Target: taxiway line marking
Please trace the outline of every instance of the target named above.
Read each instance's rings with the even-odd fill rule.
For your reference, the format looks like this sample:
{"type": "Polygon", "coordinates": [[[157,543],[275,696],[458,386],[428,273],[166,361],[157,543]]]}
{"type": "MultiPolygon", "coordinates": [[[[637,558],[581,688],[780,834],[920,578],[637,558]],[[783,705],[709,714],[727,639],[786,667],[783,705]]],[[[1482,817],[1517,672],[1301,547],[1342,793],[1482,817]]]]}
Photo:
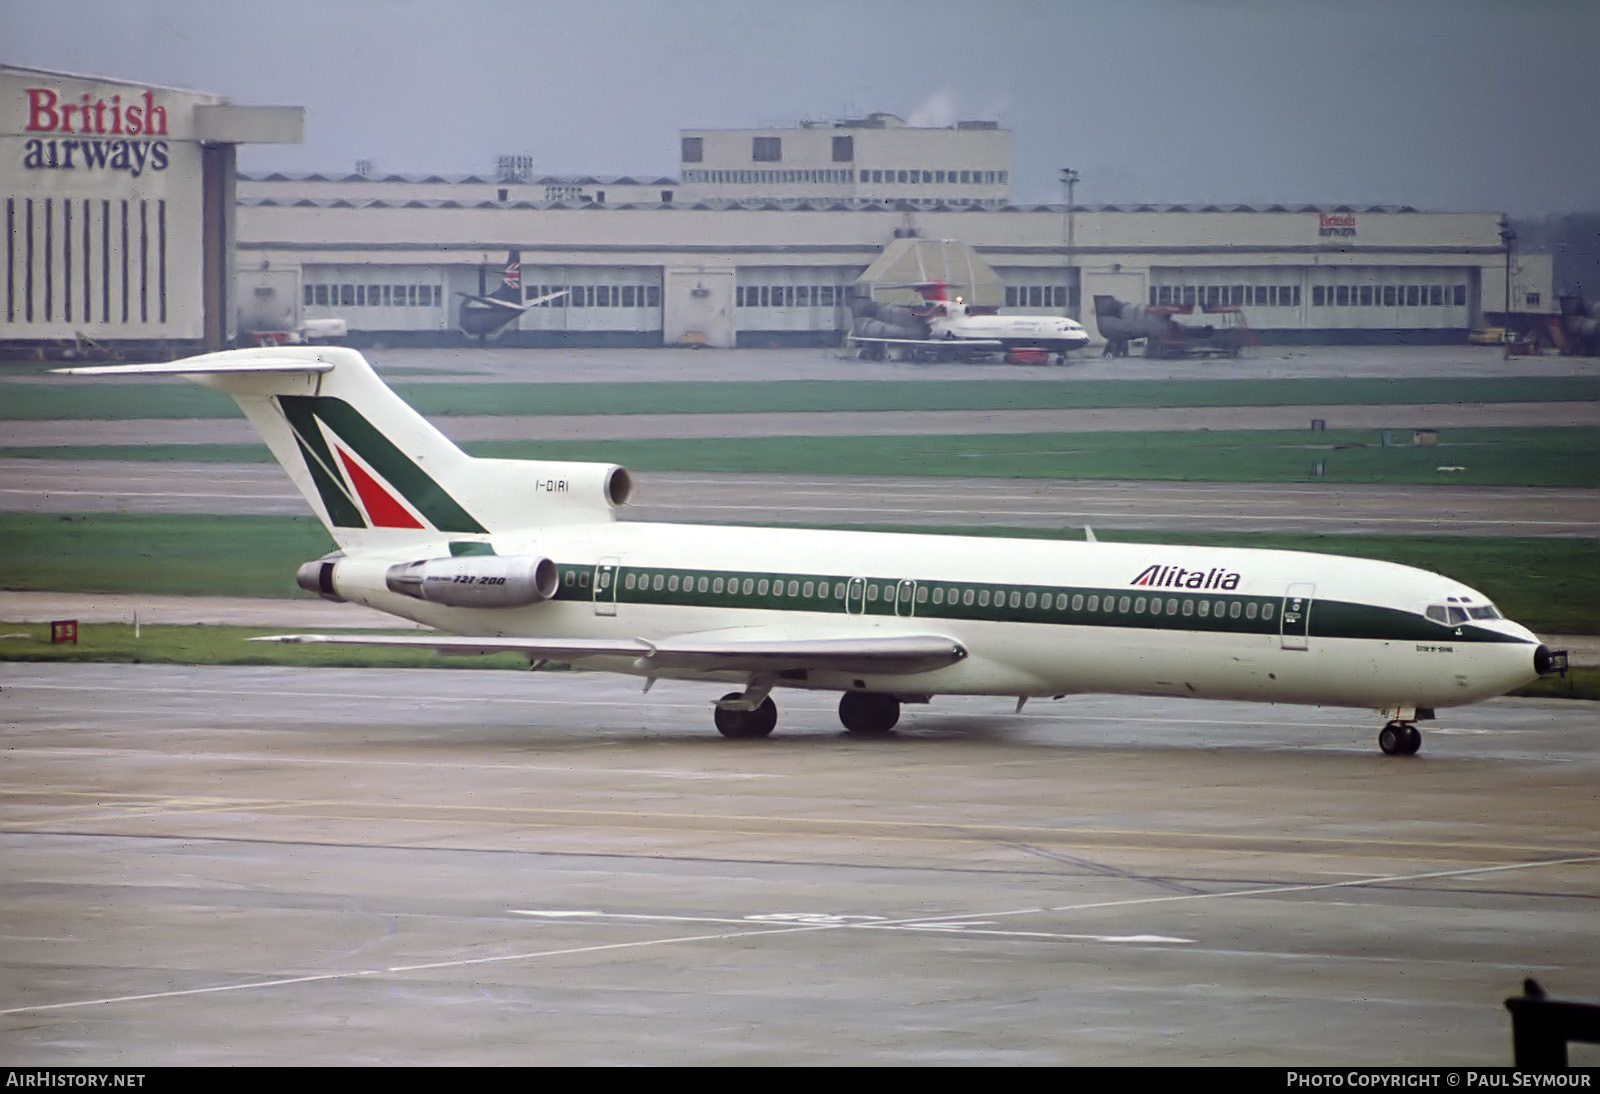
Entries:
{"type": "MultiPolygon", "coordinates": [[[[392,974],[478,966],[680,944],[827,931],[862,929],[860,924],[825,923],[669,937],[385,967],[259,980],[239,983],[0,1009],[0,1015],[64,1010],[92,1006],[254,990],[299,984],[348,980],[392,974]]],[[[1044,913],[1184,902],[1202,899],[1264,896],[1420,880],[1600,861],[1600,854],[1572,858],[1422,873],[1376,876],[1340,882],[1272,886],[1209,894],[1180,894],[1043,908],[1032,908],[939,917],[920,916],[880,921],[873,928],[931,922],[949,923],[1044,913]]]]}

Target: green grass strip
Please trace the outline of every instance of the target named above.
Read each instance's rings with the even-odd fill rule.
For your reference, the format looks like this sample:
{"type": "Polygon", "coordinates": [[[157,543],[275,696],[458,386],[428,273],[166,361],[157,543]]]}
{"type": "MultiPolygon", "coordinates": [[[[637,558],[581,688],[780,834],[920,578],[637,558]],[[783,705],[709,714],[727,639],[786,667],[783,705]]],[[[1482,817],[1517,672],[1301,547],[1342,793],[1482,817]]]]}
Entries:
{"type": "Polygon", "coordinates": [[[95,593],[286,598],[305,596],[293,580],[299,565],[334,550],[334,543],[316,518],[308,516],[201,516],[138,514],[87,514],[75,515],[0,513],[0,582],[5,588],[95,593]]]}
{"type": "MultiPolygon", "coordinates": [[[[1600,429],[1568,428],[1440,429],[1438,447],[1413,447],[1408,430],[1388,430],[1395,444],[1386,448],[1379,430],[1285,431],[1264,430],[1159,432],[595,440],[591,441],[483,441],[463,445],[473,455],[503,458],[615,462],[637,471],[677,471],[1238,482],[1304,482],[1576,487],[1600,487],[1600,429]]],[[[269,454],[259,445],[64,446],[0,448],[0,457],[220,462],[266,462],[269,454]]]]}
{"type": "MultiPolygon", "coordinates": [[[[1168,381],[1042,379],[1031,381],[988,381],[978,371],[971,380],[875,381],[671,381],[615,383],[393,383],[394,390],[425,415],[498,415],[782,412],[1045,409],[1134,407],[1352,405],[1600,400],[1600,377],[1371,378],[1235,379],[1168,381]]],[[[240,416],[232,400],[213,391],[175,382],[116,382],[84,378],[67,384],[0,383],[0,419],[211,418],[240,416]]]]}
{"type": "MultiPolygon", "coordinates": [[[[332,542],[311,517],[96,514],[66,517],[50,514],[0,513],[0,582],[6,587],[67,592],[294,598],[307,596],[293,584],[297,566],[332,549],[332,542]]],[[[1124,531],[1096,529],[1104,541],[1284,549],[1383,559],[1448,575],[1490,595],[1507,615],[1542,633],[1600,634],[1600,542],[1587,539],[1486,537],[1366,536],[1124,531]]],[[[1016,536],[1020,538],[1082,539],[1082,529],[1054,530],[981,528],[918,529],[886,527],[879,530],[1016,536]]]]}
{"type": "MultiPolygon", "coordinates": [[[[542,442],[477,442],[466,446],[474,455],[507,458],[618,462],[634,470],[1024,478],[1242,482],[1299,482],[1600,487],[1600,430],[1578,428],[1441,429],[1438,447],[1382,446],[1382,430],[1341,430],[1322,432],[1257,430],[1161,432],[672,439],[542,442]]],[[[1394,437],[1410,441],[1407,431],[1391,431],[1394,437]]]]}

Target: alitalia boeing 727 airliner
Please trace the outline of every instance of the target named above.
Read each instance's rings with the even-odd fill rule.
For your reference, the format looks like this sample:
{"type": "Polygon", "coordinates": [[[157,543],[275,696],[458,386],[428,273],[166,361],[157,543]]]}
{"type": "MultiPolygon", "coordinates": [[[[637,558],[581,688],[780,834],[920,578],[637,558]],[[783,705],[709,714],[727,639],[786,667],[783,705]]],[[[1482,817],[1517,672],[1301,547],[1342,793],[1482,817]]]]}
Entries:
{"type": "Polygon", "coordinates": [[[1566,662],[1476,591],[1440,575],[1385,562],[1285,551],[620,522],[613,518],[632,488],[626,469],[606,464],[473,458],[467,455],[391,391],[358,352],[348,348],[284,347],[223,352],[161,364],[69,369],[84,375],[178,375],[234,397],[331,534],[340,549],[299,569],[298,582],[306,590],[420,622],[443,633],[406,636],[282,635],[267,640],[417,647],[455,653],[516,651],[536,666],[551,661],[644,677],[730,682],[738,688],[715,701],[714,724],[728,737],[766,737],[778,719],[771,692],[783,687],[842,692],[838,715],[848,731],[877,734],[896,725],[902,705],[955,694],[1032,698],[1095,692],[1375,708],[1388,720],[1378,739],[1386,754],[1413,754],[1421,744],[1416,722],[1439,709],[1498,696],[1566,662]]]}

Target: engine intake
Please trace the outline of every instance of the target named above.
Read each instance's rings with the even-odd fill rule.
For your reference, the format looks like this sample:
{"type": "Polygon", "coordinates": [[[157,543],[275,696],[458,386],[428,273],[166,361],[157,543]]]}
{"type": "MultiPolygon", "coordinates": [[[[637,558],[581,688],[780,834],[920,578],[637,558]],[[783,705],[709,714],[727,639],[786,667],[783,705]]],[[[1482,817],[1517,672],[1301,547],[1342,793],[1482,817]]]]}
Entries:
{"type": "Polygon", "coordinates": [[[486,608],[521,607],[545,601],[555,595],[558,585],[557,567],[549,558],[521,556],[464,556],[423,560],[391,566],[386,573],[386,585],[390,591],[429,602],[458,607],[486,608]]]}

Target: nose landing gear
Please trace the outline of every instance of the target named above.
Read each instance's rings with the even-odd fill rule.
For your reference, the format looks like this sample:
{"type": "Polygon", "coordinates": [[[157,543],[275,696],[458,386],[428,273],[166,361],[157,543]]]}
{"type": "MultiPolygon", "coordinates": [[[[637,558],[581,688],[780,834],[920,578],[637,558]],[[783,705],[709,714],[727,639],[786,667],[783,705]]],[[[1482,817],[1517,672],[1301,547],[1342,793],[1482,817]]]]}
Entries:
{"type": "Polygon", "coordinates": [[[1379,748],[1387,755],[1414,755],[1421,747],[1421,734],[1414,723],[1402,721],[1390,721],[1381,731],[1378,738],[1379,748]]]}

